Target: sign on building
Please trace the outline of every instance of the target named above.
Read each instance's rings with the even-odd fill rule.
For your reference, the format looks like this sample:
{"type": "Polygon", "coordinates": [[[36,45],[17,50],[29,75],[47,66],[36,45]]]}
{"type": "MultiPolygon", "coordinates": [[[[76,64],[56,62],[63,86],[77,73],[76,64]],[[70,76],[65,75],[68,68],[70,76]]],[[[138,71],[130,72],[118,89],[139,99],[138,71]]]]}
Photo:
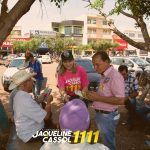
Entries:
{"type": "Polygon", "coordinates": [[[53,31],[49,31],[39,30],[30,30],[30,35],[33,36],[52,36],[53,37],[54,36],[55,37],[57,33],[58,32],[53,31]]]}
{"type": "Polygon", "coordinates": [[[113,38],[113,42],[120,44],[119,45],[119,46],[115,48],[115,49],[119,51],[123,51],[123,50],[127,49],[128,45],[128,43],[124,40],[119,37],[120,36],[114,35],[111,37],[113,38]]]}
{"type": "Polygon", "coordinates": [[[45,48],[43,49],[48,48],[47,44],[44,42],[42,42],[39,47],[40,48],[45,48]]]}

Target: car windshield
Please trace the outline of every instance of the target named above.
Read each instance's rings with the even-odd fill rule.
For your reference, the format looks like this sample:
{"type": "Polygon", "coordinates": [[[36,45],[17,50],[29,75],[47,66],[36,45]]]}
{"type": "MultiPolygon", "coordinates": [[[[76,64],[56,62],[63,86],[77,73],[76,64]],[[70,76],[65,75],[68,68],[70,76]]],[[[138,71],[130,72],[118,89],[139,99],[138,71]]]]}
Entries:
{"type": "Polygon", "coordinates": [[[15,59],[13,60],[12,60],[9,66],[10,67],[17,67],[17,68],[23,65],[24,61],[24,59],[15,59]]]}
{"type": "Polygon", "coordinates": [[[132,62],[133,61],[137,64],[141,66],[149,66],[150,64],[146,61],[138,57],[131,58],[132,62]]]}
{"type": "Polygon", "coordinates": [[[84,67],[87,73],[90,73],[95,72],[92,62],[92,61],[89,60],[85,61],[86,60],[82,61],[83,60],[78,60],[75,62],[79,65],[84,67]]]}

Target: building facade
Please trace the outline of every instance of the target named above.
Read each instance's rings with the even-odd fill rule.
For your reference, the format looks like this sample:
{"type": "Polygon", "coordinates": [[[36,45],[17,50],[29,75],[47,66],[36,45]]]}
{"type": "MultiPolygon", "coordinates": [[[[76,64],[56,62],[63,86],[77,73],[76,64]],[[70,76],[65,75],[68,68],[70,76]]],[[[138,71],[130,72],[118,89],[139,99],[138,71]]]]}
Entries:
{"type": "Polygon", "coordinates": [[[75,20],[67,20],[60,22],[52,22],[51,26],[53,31],[56,31],[62,33],[60,34],[64,34],[64,37],[69,38],[70,38],[77,41],[78,44],[82,44],[84,45],[89,44],[89,43],[98,41],[103,40],[107,40],[111,42],[113,41],[112,38],[112,30],[111,32],[109,25],[108,27],[108,23],[104,17],[100,15],[84,15],[79,17],[75,20]]]}
{"type": "Polygon", "coordinates": [[[58,22],[52,22],[51,24],[52,30],[60,33],[60,34],[64,36],[64,38],[68,38],[77,41],[75,42],[79,45],[83,43],[83,35],[84,23],[83,21],[73,20],[64,20],[66,21],[58,22]]]}
{"type": "Polygon", "coordinates": [[[20,26],[15,26],[8,37],[7,36],[8,40],[10,38],[21,38],[22,36],[22,27],[20,26]]]}
{"type": "Polygon", "coordinates": [[[126,30],[124,31],[125,35],[126,35],[130,38],[136,41],[137,42],[144,42],[143,36],[141,32],[140,31],[130,30],[126,30]]]}
{"type": "Polygon", "coordinates": [[[25,42],[30,40],[30,38],[28,37],[23,37],[22,34],[22,27],[20,26],[15,26],[8,37],[7,38],[3,43],[0,49],[0,53],[4,55],[6,55],[10,53],[14,54],[12,53],[14,53],[13,47],[13,43],[16,41],[20,41],[25,42]]]}
{"type": "Polygon", "coordinates": [[[112,42],[112,30],[111,32],[109,25],[108,27],[108,23],[104,17],[100,15],[84,15],[77,18],[83,21],[84,21],[83,39],[83,44],[89,44],[89,43],[98,41],[103,40],[107,40],[111,42],[112,42]]]}
{"type": "MultiPolygon", "coordinates": [[[[144,42],[144,39],[142,34],[141,31],[135,30],[125,30],[124,33],[126,35],[130,38],[137,42],[144,42]]],[[[148,52],[146,51],[141,50],[136,48],[129,44],[128,45],[127,50],[133,52],[131,51],[135,52],[135,55],[142,56],[143,55],[147,56],[148,54],[148,52]]]]}

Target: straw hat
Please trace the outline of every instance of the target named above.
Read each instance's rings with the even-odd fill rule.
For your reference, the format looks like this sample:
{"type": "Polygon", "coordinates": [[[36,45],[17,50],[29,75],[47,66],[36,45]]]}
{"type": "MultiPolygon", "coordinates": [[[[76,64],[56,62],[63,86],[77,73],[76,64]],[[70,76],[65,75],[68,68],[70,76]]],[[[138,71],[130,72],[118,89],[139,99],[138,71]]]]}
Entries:
{"type": "Polygon", "coordinates": [[[12,81],[9,87],[9,90],[12,90],[18,86],[22,83],[31,78],[33,79],[32,80],[36,81],[34,80],[36,79],[32,78],[32,77],[36,75],[36,73],[30,73],[25,70],[19,70],[19,71],[15,73],[12,77],[12,81]]]}

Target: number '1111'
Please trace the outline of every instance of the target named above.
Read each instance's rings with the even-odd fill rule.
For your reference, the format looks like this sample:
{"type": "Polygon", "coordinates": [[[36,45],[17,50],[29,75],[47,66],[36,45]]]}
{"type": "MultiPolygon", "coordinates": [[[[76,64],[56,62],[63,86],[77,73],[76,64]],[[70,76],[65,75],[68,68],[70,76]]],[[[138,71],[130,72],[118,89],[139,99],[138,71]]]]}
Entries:
{"type": "Polygon", "coordinates": [[[74,142],[74,143],[78,143],[79,137],[79,135],[81,135],[81,139],[80,143],[84,143],[85,139],[87,141],[85,142],[91,143],[93,137],[91,136],[94,136],[94,141],[92,142],[97,143],[98,141],[99,135],[99,131],[94,131],[96,132],[91,131],[87,132],[86,131],[80,132],[81,131],[77,131],[75,132],[74,133],[74,137],[75,135],[74,142]]]}

